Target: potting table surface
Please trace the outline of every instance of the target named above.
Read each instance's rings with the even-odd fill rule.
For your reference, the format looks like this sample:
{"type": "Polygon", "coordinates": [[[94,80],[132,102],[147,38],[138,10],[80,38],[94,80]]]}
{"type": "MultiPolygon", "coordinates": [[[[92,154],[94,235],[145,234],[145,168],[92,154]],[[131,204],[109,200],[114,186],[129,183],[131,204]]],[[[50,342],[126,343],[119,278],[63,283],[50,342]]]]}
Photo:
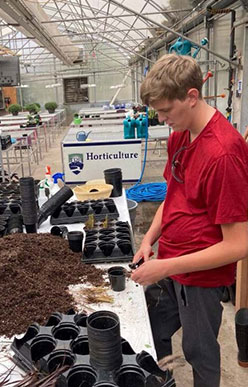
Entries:
{"type": "MultiPolygon", "coordinates": [[[[114,292],[109,287],[108,295],[113,297],[114,301],[112,304],[106,303],[91,304],[90,307],[93,309],[88,313],[101,310],[108,310],[117,314],[120,320],[121,336],[129,342],[135,352],[138,353],[144,350],[148,352],[156,359],[152,334],[147,310],[143,287],[135,283],[129,278],[126,281],[126,287],[124,291],[118,292],[114,292]]],[[[8,357],[10,353],[8,349],[13,340],[2,337],[0,337],[0,375],[6,371],[6,367],[10,368],[14,365],[8,357]]],[[[125,193],[123,189],[123,195],[120,197],[113,198],[117,207],[119,214],[119,220],[124,221],[128,221],[131,225],[125,193]]],[[[39,232],[44,233],[49,232],[52,226],[49,217],[39,228],[39,232]]],[[[112,266],[122,266],[128,269],[128,265],[125,263],[119,263],[117,264],[100,264],[95,266],[107,269],[112,266]]],[[[64,225],[68,227],[69,231],[79,230],[85,226],[81,223],[64,225]]],[[[18,380],[23,372],[16,367],[10,379],[10,381],[18,380]]],[[[75,293],[87,285],[74,285],[70,290],[75,293]]],[[[75,200],[75,197],[71,197],[70,201],[75,200]]]]}

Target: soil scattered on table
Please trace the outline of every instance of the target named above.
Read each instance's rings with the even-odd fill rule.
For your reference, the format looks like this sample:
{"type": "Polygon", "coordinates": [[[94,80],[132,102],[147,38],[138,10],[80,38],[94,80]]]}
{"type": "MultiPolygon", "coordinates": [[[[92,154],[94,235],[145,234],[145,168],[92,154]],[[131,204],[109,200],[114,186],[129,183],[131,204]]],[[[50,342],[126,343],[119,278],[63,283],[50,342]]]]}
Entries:
{"type": "Polygon", "coordinates": [[[86,265],[81,262],[81,253],[74,253],[69,249],[68,241],[50,234],[14,234],[0,239],[0,335],[6,335],[8,338],[15,334],[24,333],[30,324],[36,322],[43,325],[47,320],[51,313],[58,311],[66,314],[71,308],[77,310],[74,299],[68,292],[68,286],[80,283],[90,283],[95,286],[99,286],[104,285],[103,270],[97,268],[93,265],[86,265]]]}

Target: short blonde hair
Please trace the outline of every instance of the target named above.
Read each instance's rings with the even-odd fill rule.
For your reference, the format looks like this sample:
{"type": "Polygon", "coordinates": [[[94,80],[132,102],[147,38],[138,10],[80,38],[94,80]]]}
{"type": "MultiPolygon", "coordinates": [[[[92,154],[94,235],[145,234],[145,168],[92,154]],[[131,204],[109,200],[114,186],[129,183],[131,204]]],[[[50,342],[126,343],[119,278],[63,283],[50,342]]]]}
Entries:
{"type": "Polygon", "coordinates": [[[202,93],[203,77],[201,69],[197,62],[192,57],[188,56],[172,54],[166,54],[159,59],[154,65],[141,85],[140,94],[143,103],[149,105],[156,101],[163,99],[173,100],[176,99],[183,100],[186,98],[188,90],[195,87],[199,92],[199,98],[202,99],[202,93]]]}

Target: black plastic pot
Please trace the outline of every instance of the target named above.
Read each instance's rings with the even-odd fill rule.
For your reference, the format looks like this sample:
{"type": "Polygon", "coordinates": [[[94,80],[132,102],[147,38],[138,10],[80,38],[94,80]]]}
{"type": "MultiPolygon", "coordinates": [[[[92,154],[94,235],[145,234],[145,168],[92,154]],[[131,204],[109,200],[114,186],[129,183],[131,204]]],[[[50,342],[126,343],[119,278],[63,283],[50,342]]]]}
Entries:
{"type": "Polygon", "coordinates": [[[236,338],[238,349],[238,362],[240,366],[244,367],[248,367],[248,308],[242,308],[237,311],[237,312],[235,316],[236,338]]]}
{"type": "Polygon", "coordinates": [[[67,235],[68,240],[70,249],[74,252],[82,252],[82,246],[84,233],[80,231],[69,231],[67,235]]]}
{"type": "Polygon", "coordinates": [[[120,324],[118,316],[114,313],[109,311],[100,311],[91,314],[87,320],[88,338],[89,342],[90,362],[94,368],[108,371],[112,371],[119,368],[121,365],[123,360],[122,357],[122,352],[120,330],[120,324]]]}
{"type": "Polygon", "coordinates": [[[68,187],[64,185],[61,189],[46,202],[44,203],[40,209],[38,216],[38,225],[40,226],[48,217],[48,216],[52,214],[73,195],[73,191],[68,187]]]}
{"type": "Polygon", "coordinates": [[[122,172],[120,168],[112,168],[104,170],[104,174],[105,180],[107,184],[111,184],[113,187],[113,189],[110,196],[113,197],[118,197],[122,195],[122,172]]]}
{"type": "Polygon", "coordinates": [[[29,233],[36,233],[37,231],[37,206],[36,201],[35,186],[34,179],[31,177],[24,177],[20,179],[20,192],[21,196],[22,210],[23,222],[26,228],[26,232],[29,233]]]}
{"type": "Polygon", "coordinates": [[[126,279],[125,270],[123,267],[119,266],[113,266],[108,270],[108,274],[110,283],[112,290],[119,292],[119,291],[123,291],[125,288],[125,281],[126,279]]]}
{"type": "Polygon", "coordinates": [[[51,234],[57,236],[64,238],[66,238],[66,237],[68,233],[68,228],[65,226],[53,226],[50,231],[51,234]]]}

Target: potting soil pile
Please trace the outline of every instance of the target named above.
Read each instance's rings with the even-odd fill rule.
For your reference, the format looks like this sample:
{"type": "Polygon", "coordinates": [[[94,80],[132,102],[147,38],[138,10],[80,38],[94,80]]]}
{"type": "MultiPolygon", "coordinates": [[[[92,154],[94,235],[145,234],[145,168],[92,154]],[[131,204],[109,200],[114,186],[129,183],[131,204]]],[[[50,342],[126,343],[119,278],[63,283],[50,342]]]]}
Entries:
{"type": "Polygon", "coordinates": [[[68,241],[58,237],[47,234],[14,234],[0,239],[0,335],[5,335],[10,338],[13,334],[24,333],[30,324],[36,322],[43,325],[47,320],[51,313],[58,311],[66,314],[71,308],[77,310],[74,299],[68,292],[68,286],[72,284],[77,284],[81,282],[88,282],[95,286],[103,285],[104,281],[103,276],[104,272],[92,265],[86,265],[81,263],[81,253],[73,253],[69,248],[68,241]]]}

